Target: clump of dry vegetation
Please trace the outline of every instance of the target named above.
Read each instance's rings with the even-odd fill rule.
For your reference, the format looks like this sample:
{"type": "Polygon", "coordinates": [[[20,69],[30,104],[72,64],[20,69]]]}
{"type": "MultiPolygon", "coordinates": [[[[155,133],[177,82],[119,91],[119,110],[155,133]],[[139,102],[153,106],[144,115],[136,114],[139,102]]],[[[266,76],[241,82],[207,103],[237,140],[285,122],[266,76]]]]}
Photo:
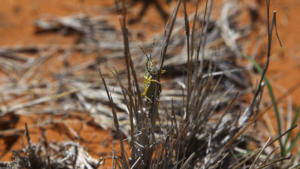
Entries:
{"type": "MultiPolygon", "coordinates": [[[[222,81],[222,76],[214,76],[219,65],[213,60],[207,60],[207,66],[204,65],[205,49],[207,43],[208,29],[213,2],[206,1],[205,10],[203,17],[201,31],[198,43],[194,40],[195,27],[189,28],[189,20],[186,10],[186,0],[183,3],[186,38],[186,73],[187,78],[183,88],[183,99],[176,105],[181,105],[181,108],[174,108],[174,101],[171,99],[167,105],[171,105],[171,108],[167,109],[160,108],[159,100],[160,90],[158,85],[152,90],[150,102],[144,102],[140,97],[140,93],[137,81],[134,81],[136,88],[132,88],[130,80],[130,75],[136,80],[136,75],[130,53],[129,48],[128,35],[125,18],[126,15],[124,5],[122,11],[120,8],[120,21],[123,33],[125,50],[124,54],[126,58],[129,87],[122,90],[127,90],[129,94],[123,96],[129,98],[128,106],[129,110],[131,126],[130,140],[131,150],[130,158],[121,150],[120,164],[116,163],[114,167],[121,166],[121,168],[237,168],[263,168],[272,166],[278,161],[289,159],[289,157],[285,157],[278,159],[274,156],[269,156],[266,160],[261,160],[261,154],[265,148],[273,143],[277,138],[266,143],[264,147],[249,154],[246,154],[239,157],[237,149],[245,149],[248,143],[247,138],[241,136],[245,131],[259,116],[259,105],[261,98],[264,85],[263,80],[269,64],[272,30],[276,22],[276,13],[274,13],[272,23],[267,25],[268,33],[268,46],[267,61],[264,67],[262,75],[257,87],[254,92],[254,96],[250,104],[242,111],[234,106],[239,91],[235,89],[230,97],[230,89],[223,86],[222,81]],[[225,105],[213,104],[217,99],[214,94],[218,97],[229,95],[230,99],[225,105]],[[221,115],[215,113],[218,108],[222,110],[221,115]],[[220,87],[223,91],[219,93],[220,87]],[[227,94],[220,95],[222,92],[227,94]]],[[[179,0],[166,26],[161,46],[159,66],[155,83],[160,84],[160,77],[162,72],[167,50],[176,19],[176,16],[181,3],[179,0]]],[[[221,26],[221,35],[235,53],[239,54],[240,51],[231,32],[227,18],[223,16],[224,19],[221,26]]],[[[113,108],[115,126],[118,133],[120,132],[116,113],[113,108]]],[[[112,105],[114,100],[110,97],[109,91],[106,86],[103,76],[101,76],[112,105]]],[[[226,6],[222,14],[227,15],[230,7],[226,6]]],[[[198,15],[196,8],[195,16],[193,22],[196,23],[196,19],[198,15]]],[[[121,138],[119,143],[122,144],[121,138]]]]}
{"type": "MultiPolygon", "coordinates": [[[[148,57],[136,57],[142,54],[136,49],[132,50],[127,25],[125,3],[116,1],[116,5],[122,32],[118,32],[123,37],[123,43],[111,46],[113,44],[100,45],[99,39],[113,37],[93,36],[96,32],[93,23],[99,23],[96,19],[85,17],[81,19],[75,18],[75,23],[86,23],[71,31],[78,31],[83,35],[77,45],[72,50],[86,50],[99,52],[104,49],[110,50],[111,57],[124,56],[126,66],[122,70],[113,69],[114,78],[110,78],[107,71],[104,73],[101,62],[93,63],[79,67],[70,67],[68,72],[57,75],[61,86],[69,83],[77,88],[51,97],[46,97],[24,105],[7,109],[4,113],[53,100],[59,105],[67,103],[75,97],[59,101],[65,96],[73,94],[82,105],[81,109],[88,111],[98,124],[104,128],[114,126],[120,145],[120,153],[113,151],[112,161],[112,168],[164,169],[169,168],[187,169],[198,168],[270,168],[297,167],[298,164],[293,162],[290,153],[284,155],[271,145],[296,128],[295,124],[275,138],[271,138],[255,150],[249,150],[249,144],[253,141],[262,141],[245,131],[264,115],[260,108],[260,104],[264,87],[264,79],[269,65],[273,30],[276,25],[276,13],[274,12],[270,23],[268,15],[267,28],[268,43],[267,50],[267,59],[259,80],[253,90],[248,76],[249,72],[235,61],[242,56],[242,50],[237,41],[246,37],[250,31],[250,27],[238,28],[235,24],[238,11],[235,2],[226,2],[221,12],[222,18],[218,21],[212,17],[213,1],[206,1],[203,9],[198,9],[200,1],[196,0],[196,10],[192,15],[188,15],[185,0],[178,0],[176,6],[167,23],[158,48],[155,44],[150,53],[144,52],[148,57]],[[70,74],[71,70],[83,70],[96,71],[87,68],[98,68],[99,64],[101,68],[97,74],[91,72],[90,80],[70,74]],[[146,94],[147,98],[143,97],[139,81],[144,71],[148,71],[145,81],[146,94]],[[254,93],[249,105],[241,98],[248,93],[254,93]],[[128,138],[131,152],[126,152],[124,146],[124,137],[128,138]],[[180,7],[184,14],[184,19],[177,19],[177,14],[180,7]],[[162,80],[164,76],[168,77],[168,84],[162,80]],[[149,61],[154,62],[151,66],[151,72],[148,67],[149,61]],[[100,106],[96,101],[101,102],[100,106]],[[108,107],[112,108],[112,113],[108,107]]],[[[99,168],[103,165],[105,159],[95,160],[77,144],[73,142],[67,142],[55,144],[46,142],[35,144],[31,143],[29,131],[26,126],[27,147],[14,153],[14,162],[0,163],[0,168],[52,169],[99,168]]],[[[66,27],[62,19],[56,19],[60,24],[48,24],[48,27],[41,30],[47,21],[39,22],[39,31],[55,30],[66,27]]],[[[144,49],[151,48],[151,43],[133,44],[144,49]]],[[[267,1],[267,13],[269,16],[269,1],[267,1]]],[[[107,31],[115,31],[110,27],[107,31]]],[[[67,25],[69,29],[73,25],[67,25]]]]}

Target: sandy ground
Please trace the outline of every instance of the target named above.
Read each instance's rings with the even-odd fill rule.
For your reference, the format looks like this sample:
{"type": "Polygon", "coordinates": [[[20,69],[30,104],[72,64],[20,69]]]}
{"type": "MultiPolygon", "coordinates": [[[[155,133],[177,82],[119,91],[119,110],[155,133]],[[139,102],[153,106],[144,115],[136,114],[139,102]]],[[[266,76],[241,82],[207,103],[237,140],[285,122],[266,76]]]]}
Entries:
{"type": "MultiPolygon", "coordinates": [[[[93,15],[99,14],[101,9],[112,6],[113,1],[85,0],[70,0],[66,1],[56,0],[47,1],[35,0],[24,0],[20,1],[14,0],[6,0],[1,2],[0,11],[0,46],[26,45],[35,44],[71,44],[77,39],[76,35],[67,37],[53,34],[48,34],[41,36],[36,36],[33,24],[37,19],[43,16],[66,16],[83,12],[93,15]]],[[[271,9],[277,10],[278,16],[278,31],[283,45],[282,49],[274,37],[270,68],[268,74],[275,90],[276,97],[279,97],[288,90],[300,84],[300,27],[298,15],[300,10],[300,0],[272,0],[271,9]]],[[[110,131],[103,130],[90,123],[91,119],[87,119],[85,124],[79,120],[69,119],[68,123],[83,139],[73,138],[72,134],[68,134],[68,132],[58,132],[61,131],[69,131],[62,125],[50,126],[46,134],[48,140],[54,140],[59,141],[69,139],[74,139],[82,144],[93,156],[98,158],[100,154],[111,153],[112,149],[112,137],[110,131]]],[[[147,36],[152,36],[154,30],[158,33],[162,32],[164,22],[154,8],[155,7],[151,7],[142,20],[143,25],[136,24],[130,26],[136,29],[151,26],[152,29],[146,30],[147,36]]],[[[10,160],[12,150],[19,149],[24,143],[24,137],[13,136],[9,138],[0,138],[0,160],[10,160]]],[[[34,124],[38,118],[34,117],[21,116],[16,125],[10,125],[8,121],[14,120],[18,117],[0,117],[0,131],[9,128],[23,128],[25,122],[30,124],[34,124]]],[[[300,94],[300,88],[297,88],[290,93],[291,102],[294,109],[300,105],[300,99],[297,98],[300,94]]],[[[49,75],[52,72],[54,72],[62,65],[54,59],[49,61],[46,65],[51,65],[55,63],[56,67],[50,66],[45,66],[45,75],[49,75]]],[[[34,142],[39,140],[41,131],[36,128],[30,130],[34,142]]],[[[110,22],[118,27],[117,14],[108,14],[111,18],[110,22]]],[[[265,49],[261,49],[258,53],[258,58],[262,63],[265,49]]],[[[265,12],[265,8],[264,3],[259,7],[260,15],[264,16],[265,12]]],[[[131,12],[133,16],[142,7],[139,3],[131,12]]],[[[82,114],[74,112],[74,116],[80,119],[84,118],[82,114]]],[[[262,26],[266,20],[263,16],[257,26],[262,26]]],[[[255,43],[256,39],[251,37],[249,41],[255,43]]],[[[273,119],[271,110],[268,114],[273,119]]],[[[170,10],[165,4],[163,8],[170,10]]],[[[263,40],[261,44],[267,44],[263,40]]],[[[77,59],[82,59],[79,55],[77,59]]],[[[284,102],[287,102],[285,98],[284,102]]]]}

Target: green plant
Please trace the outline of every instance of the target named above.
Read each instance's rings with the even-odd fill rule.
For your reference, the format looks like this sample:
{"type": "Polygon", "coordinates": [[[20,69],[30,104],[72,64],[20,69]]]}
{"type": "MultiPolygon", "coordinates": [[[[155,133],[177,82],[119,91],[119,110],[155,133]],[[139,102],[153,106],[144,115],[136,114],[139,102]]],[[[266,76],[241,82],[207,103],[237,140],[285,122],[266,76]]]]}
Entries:
{"type": "MultiPolygon", "coordinates": [[[[265,75],[264,80],[265,84],[268,90],[269,95],[271,99],[272,106],[275,114],[277,125],[278,134],[279,136],[282,132],[282,120],[279,113],[278,104],[275,95],[273,91],[273,88],[270,82],[267,77],[265,75]]],[[[292,149],[295,145],[299,139],[300,135],[299,131],[297,135],[294,139],[290,140],[291,133],[288,133],[286,138],[285,140],[279,139],[281,156],[284,157],[289,153],[290,153],[292,149]],[[286,143],[291,142],[290,146],[288,147],[286,143]]],[[[255,68],[259,73],[261,75],[263,74],[263,70],[259,65],[253,58],[249,56],[244,53],[242,53],[243,56],[254,65],[255,68]]],[[[273,21],[271,28],[272,29],[274,24],[275,28],[276,36],[280,44],[281,47],[282,45],[278,35],[276,23],[276,15],[274,15],[273,21]]],[[[291,125],[286,127],[290,127],[295,126],[299,116],[299,112],[300,110],[298,109],[291,125]]],[[[271,29],[270,31],[268,27],[268,31],[269,36],[272,36],[272,31],[271,29]]],[[[271,49],[271,44],[268,49],[268,53],[270,53],[271,49]]],[[[267,1],[267,5],[269,6],[271,1],[267,1]]],[[[267,8],[267,15],[269,15],[269,8],[267,8]]],[[[269,43],[271,43],[271,38],[269,38],[269,43]]]]}

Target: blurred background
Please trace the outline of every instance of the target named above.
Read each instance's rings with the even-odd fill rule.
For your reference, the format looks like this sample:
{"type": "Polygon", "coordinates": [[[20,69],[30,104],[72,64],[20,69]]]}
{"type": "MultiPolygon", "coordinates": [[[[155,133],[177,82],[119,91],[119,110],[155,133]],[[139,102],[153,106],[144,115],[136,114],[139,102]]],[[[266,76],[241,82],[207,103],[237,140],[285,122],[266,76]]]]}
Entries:
{"type": "MultiPolygon", "coordinates": [[[[114,132],[110,130],[110,121],[102,117],[97,121],[93,115],[84,113],[90,102],[98,102],[97,98],[89,93],[79,96],[74,94],[78,88],[86,88],[83,84],[75,82],[91,81],[98,78],[95,65],[105,63],[106,67],[114,66],[121,71],[124,67],[122,57],[122,36],[117,12],[113,0],[12,0],[2,0],[0,8],[0,128],[0,161],[10,160],[13,150],[20,149],[25,143],[23,135],[25,121],[30,127],[32,141],[40,141],[42,133],[47,129],[45,139],[59,141],[72,139],[81,143],[93,157],[110,155],[113,145],[114,132]],[[74,97],[83,102],[80,103],[69,103],[73,101],[63,96],[74,97]],[[49,102],[55,100],[59,100],[61,107],[54,103],[49,102]],[[90,72],[82,71],[83,67],[90,70],[90,72]],[[109,55],[112,59],[105,59],[109,55]],[[97,46],[101,46],[101,51],[97,46]],[[73,76],[69,79],[65,78],[73,76]]],[[[278,104],[282,119],[288,120],[293,117],[300,104],[300,25],[299,18],[300,0],[271,0],[271,11],[277,10],[277,27],[279,36],[282,43],[282,48],[274,35],[273,40],[271,62],[267,75],[272,85],[278,104]]],[[[151,1],[133,0],[127,2],[127,17],[130,39],[133,49],[133,55],[137,51],[141,52],[138,46],[144,42],[150,47],[155,40],[163,33],[166,22],[176,4],[176,1],[157,0],[151,1]]],[[[239,24],[251,25],[251,32],[247,36],[247,40],[243,40],[243,50],[249,55],[253,56],[257,62],[263,65],[266,58],[266,9],[265,2],[260,0],[239,0],[238,4],[241,11],[238,17],[239,24]]],[[[266,136],[277,136],[276,120],[273,110],[269,109],[262,119],[263,124],[267,127],[266,136]]],[[[212,16],[217,18],[222,17],[220,10],[225,1],[215,0],[212,16]]],[[[266,89],[262,103],[266,106],[272,102],[266,89]]],[[[187,8],[189,13],[195,10],[195,1],[189,0],[187,8]]],[[[254,86],[257,82],[257,75],[251,75],[250,79],[254,86]]],[[[109,69],[104,68],[104,73],[110,77],[109,69]]],[[[248,61],[241,59],[242,64],[249,65],[248,61]]],[[[183,16],[182,9],[179,9],[179,18],[183,16]]],[[[111,109],[107,108],[104,112],[109,113],[111,109]]],[[[143,83],[142,76],[138,80],[143,83]]],[[[284,121],[282,125],[287,125],[284,121]]],[[[201,5],[203,9],[204,2],[201,5]]]]}

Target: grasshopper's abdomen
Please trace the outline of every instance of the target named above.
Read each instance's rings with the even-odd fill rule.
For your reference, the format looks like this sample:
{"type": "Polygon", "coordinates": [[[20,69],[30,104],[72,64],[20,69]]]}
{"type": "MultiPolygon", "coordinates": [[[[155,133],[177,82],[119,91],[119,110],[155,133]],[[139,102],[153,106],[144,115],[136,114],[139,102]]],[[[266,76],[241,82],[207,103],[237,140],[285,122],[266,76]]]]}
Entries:
{"type": "Polygon", "coordinates": [[[161,84],[159,83],[157,75],[153,75],[155,76],[152,75],[152,79],[151,77],[150,84],[148,86],[147,91],[145,97],[149,99],[150,99],[151,103],[152,102],[156,99],[160,97],[159,96],[161,91],[161,84]]]}

